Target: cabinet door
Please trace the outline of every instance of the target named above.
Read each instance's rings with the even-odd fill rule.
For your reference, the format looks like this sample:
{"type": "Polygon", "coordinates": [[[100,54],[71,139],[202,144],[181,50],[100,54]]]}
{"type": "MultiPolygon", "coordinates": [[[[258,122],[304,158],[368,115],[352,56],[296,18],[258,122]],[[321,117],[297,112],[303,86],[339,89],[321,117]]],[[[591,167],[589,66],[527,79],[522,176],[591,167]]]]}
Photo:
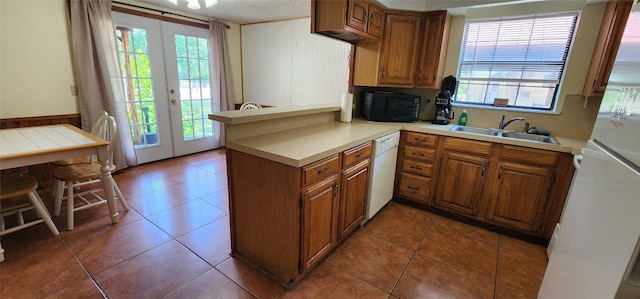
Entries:
{"type": "Polygon", "coordinates": [[[545,207],[554,178],[552,169],[543,167],[501,162],[499,166],[498,176],[490,197],[490,207],[487,214],[487,221],[506,227],[526,232],[537,232],[540,230],[545,207]]]}
{"type": "Polygon", "coordinates": [[[339,228],[338,239],[342,239],[359,226],[364,219],[367,194],[369,171],[369,160],[367,160],[342,172],[341,183],[341,194],[339,220],[339,228]]]}
{"type": "Polygon", "coordinates": [[[363,0],[350,0],[349,3],[347,18],[347,25],[362,32],[366,32],[366,26],[368,15],[368,2],[363,0]]]}
{"type": "Polygon", "coordinates": [[[378,75],[378,81],[380,85],[403,86],[412,86],[414,81],[418,46],[419,46],[420,15],[386,14],[384,29],[384,35],[381,53],[380,64],[380,69],[378,75]]]}
{"type": "Polygon", "coordinates": [[[475,217],[479,215],[479,204],[489,162],[488,158],[473,156],[450,152],[443,152],[438,181],[438,190],[435,199],[435,205],[442,208],[467,215],[475,217]]]}
{"type": "Polygon", "coordinates": [[[594,52],[583,90],[583,96],[602,96],[606,88],[608,81],[627,21],[634,2],[630,0],[610,0],[607,4],[594,52]]]}
{"type": "Polygon", "coordinates": [[[321,182],[302,191],[301,199],[302,209],[302,237],[303,241],[302,248],[302,259],[303,263],[301,272],[310,268],[320,260],[334,247],[337,240],[337,218],[336,218],[338,206],[337,197],[338,191],[337,176],[335,175],[321,182]]]}
{"type": "Polygon", "coordinates": [[[432,88],[436,89],[440,88],[446,55],[446,49],[448,41],[450,17],[445,10],[426,14],[424,20],[423,41],[420,50],[420,58],[418,62],[418,73],[416,78],[415,87],[432,88]]]}
{"type": "Polygon", "coordinates": [[[383,32],[384,16],[384,11],[380,7],[373,3],[370,3],[369,8],[368,17],[367,32],[372,35],[378,37],[382,37],[383,32]]]}

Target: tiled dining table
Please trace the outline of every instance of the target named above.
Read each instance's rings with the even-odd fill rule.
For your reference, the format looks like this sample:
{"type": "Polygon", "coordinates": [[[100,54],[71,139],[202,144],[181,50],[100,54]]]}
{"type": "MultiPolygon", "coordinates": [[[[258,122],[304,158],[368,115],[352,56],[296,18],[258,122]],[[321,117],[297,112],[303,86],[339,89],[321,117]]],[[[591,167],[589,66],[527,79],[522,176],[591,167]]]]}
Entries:
{"type": "MultiPolygon", "coordinates": [[[[103,184],[112,223],[117,223],[119,216],[116,208],[114,187],[108,160],[108,148],[109,142],[69,124],[54,125],[6,129],[0,130],[0,170],[8,169],[45,163],[65,159],[95,154],[102,165],[101,171],[103,184]]],[[[0,246],[0,252],[4,251],[0,246]]]]}

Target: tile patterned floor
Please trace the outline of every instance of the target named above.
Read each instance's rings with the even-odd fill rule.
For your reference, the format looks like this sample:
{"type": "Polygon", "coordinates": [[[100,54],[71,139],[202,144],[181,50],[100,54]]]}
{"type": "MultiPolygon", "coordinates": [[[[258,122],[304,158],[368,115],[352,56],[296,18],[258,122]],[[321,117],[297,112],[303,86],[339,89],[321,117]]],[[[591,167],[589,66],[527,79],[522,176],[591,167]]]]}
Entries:
{"type": "MultiPolygon", "coordinates": [[[[303,280],[287,291],[247,265],[229,256],[230,249],[228,203],[224,150],[215,150],[207,152],[148,164],[122,171],[114,176],[131,207],[130,211],[122,213],[118,224],[111,225],[106,206],[77,212],[74,231],[67,231],[64,213],[53,219],[61,232],[60,236],[53,237],[43,224],[1,237],[7,260],[0,264],[0,298],[326,298],[535,298],[547,263],[545,248],[524,242],[392,202],[367,224],[356,231],[303,280]]],[[[47,190],[41,190],[45,204],[51,209],[53,204],[47,190]]]]}

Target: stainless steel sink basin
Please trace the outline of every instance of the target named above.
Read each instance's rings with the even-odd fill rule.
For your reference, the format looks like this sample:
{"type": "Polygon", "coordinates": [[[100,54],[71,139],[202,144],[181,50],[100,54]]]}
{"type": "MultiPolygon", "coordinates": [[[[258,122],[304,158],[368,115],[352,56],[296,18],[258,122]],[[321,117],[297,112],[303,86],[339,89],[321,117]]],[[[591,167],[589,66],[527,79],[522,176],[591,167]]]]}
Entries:
{"type": "Polygon", "coordinates": [[[518,139],[525,140],[541,142],[546,143],[556,144],[560,144],[554,137],[550,136],[538,135],[522,133],[514,132],[510,132],[512,133],[503,133],[500,135],[501,137],[518,139]]]}
{"type": "Polygon", "coordinates": [[[449,130],[454,131],[469,133],[485,135],[491,135],[495,136],[502,132],[501,131],[497,129],[485,128],[472,127],[464,126],[455,126],[449,130]]]}
{"type": "Polygon", "coordinates": [[[453,131],[462,132],[476,134],[485,135],[508,138],[530,141],[546,143],[555,144],[560,144],[554,137],[550,136],[538,135],[515,132],[512,130],[505,130],[489,128],[485,128],[462,126],[455,126],[449,130],[453,131]]]}

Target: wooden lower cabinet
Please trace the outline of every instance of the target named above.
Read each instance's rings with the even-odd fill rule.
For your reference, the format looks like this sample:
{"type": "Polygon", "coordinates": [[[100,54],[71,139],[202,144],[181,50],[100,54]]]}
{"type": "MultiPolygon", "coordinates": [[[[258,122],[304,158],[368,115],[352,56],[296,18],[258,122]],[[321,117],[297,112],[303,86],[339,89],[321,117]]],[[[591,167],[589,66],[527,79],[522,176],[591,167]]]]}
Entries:
{"type": "Polygon", "coordinates": [[[438,178],[438,188],[434,203],[435,206],[441,208],[469,216],[478,217],[480,212],[480,202],[482,198],[482,193],[485,182],[486,173],[489,162],[489,158],[452,152],[443,152],[442,157],[440,171],[438,178]]]}
{"type": "Polygon", "coordinates": [[[490,193],[490,205],[486,217],[486,221],[517,230],[536,233],[540,231],[544,213],[544,209],[549,199],[551,189],[555,180],[554,170],[548,167],[544,167],[504,162],[500,162],[499,167],[498,176],[490,193]]]}
{"type": "Polygon", "coordinates": [[[303,271],[309,269],[327,255],[337,242],[337,231],[336,229],[338,205],[338,180],[337,175],[333,175],[328,179],[323,181],[303,190],[301,198],[303,221],[302,219],[303,251],[303,271]]]}
{"type": "Polygon", "coordinates": [[[395,196],[418,203],[427,207],[450,212],[472,219],[492,224],[504,228],[549,240],[558,221],[569,189],[574,170],[571,154],[531,148],[452,137],[441,137],[440,142],[433,138],[429,145],[416,143],[423,138],[418,135],[434,136],[415,132],[403,132],[402,154],[398,159],[397,180],[395,196]]]}
{"type": "Polygon", "coordinates": [[[264,271],[275,280],[289,287],[299,280],[329,253],[338,243],[359,226],[364,218],[369,172],[371,141],[341,153],[336,154],[302,167],[294,167],[227,148],[227,168],[229,183],[229,201],[232,255],[264,271]]]}
{"type": "Polygon", "coordinates": [[[339,224],[338,239],[342,239],[357,228],[364,220],[368,186],[369,171],[370,161],[367,159],[359,164],[347,169],[342,172],[341,179],[340,215],[339,224]]]}

